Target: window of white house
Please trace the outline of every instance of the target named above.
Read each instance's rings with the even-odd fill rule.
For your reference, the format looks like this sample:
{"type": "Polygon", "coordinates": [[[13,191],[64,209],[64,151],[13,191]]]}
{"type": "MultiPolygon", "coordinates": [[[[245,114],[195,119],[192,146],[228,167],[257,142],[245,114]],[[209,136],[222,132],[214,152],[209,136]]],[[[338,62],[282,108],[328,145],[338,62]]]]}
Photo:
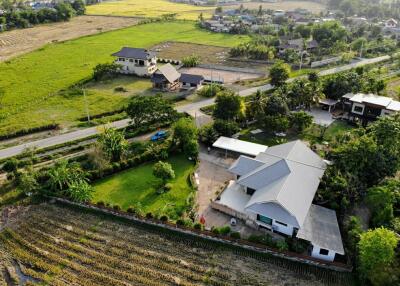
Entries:
{"type": "Polygon", "coordinates": [[[272,225],[272,219],[268,217],[258,214],[257,215],[257,220],[264,223],[268,225],[272,225]]]}
{"type": "Polygon", "coordinates": [[[281,225],[287,227],[287,224],[279,221],[275,221],[276,223],[281,225]]]}
{"type": "Polygon", "coordinates": [[[134,62],[134,60],[133,59],[129,59],[129,62],[134,62]]]}
{"type": "Polygon", "coordinates": [[[118,61],[125,61],[125,58],[119,58],[118,61]]]}
{"type": "Polygon", "coordinates": [[[323,249],[321,248],[319,252],[320,255],[328,255],[329,254],[329,250],[325,249],[323,249]]]}
{"type": "Polygon", "coordinates": [[[364,108],[360,106],[354,106],[354,110],[353,108],[354,112],[361,113],[362,113],[364,108]]]}

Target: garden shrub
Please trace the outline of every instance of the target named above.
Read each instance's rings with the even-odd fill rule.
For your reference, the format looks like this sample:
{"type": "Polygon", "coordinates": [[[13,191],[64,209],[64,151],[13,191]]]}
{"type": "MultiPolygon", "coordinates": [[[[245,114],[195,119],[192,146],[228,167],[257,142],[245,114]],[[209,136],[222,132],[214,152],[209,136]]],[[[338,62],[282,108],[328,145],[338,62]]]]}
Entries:
{"type": "Polygon", "coordinates": [[[102,201],[100,201],[95,204],[99,207],[105,207],[105,203],[102,201]]]}
{"type": "Polygon", "coordinates": [[[146,218],[148,219],[152,219],[154,217],[153,213],[149,212],[147,213],[146,214],[146,218]]]}
{"type": "Polygon", "coordinates": [[[168,184],[165,184],[164,188],[166,192],[171,190],[173,186],[171,183],[166,183],[168,184]]]}
{"type": "Polygon", "coordinates": [[[220,229],[217,227],[212,227],[211,231],[213,231],[211,232],[217,235],[221,234],[220,229]]]}
{"type": "Polygon", "coordinates": [[[135,209],[133,207],[129,207],[127,210],[128,213],[133,214],[135,213],[135,209]]]}
{"type": "Polygon", "coordinates": [[[184,226],[185,225],[185,221],[181,219],[179,219],[176,221],[176,225],[180,226],[184,226]]]}
{"type": "Polygon", "coordinates": [[[225,235],[229,234],[231,231],[231,229],[229,225],[225,225],[227,226],[220,227],[219,230],[220,234],[225,235]]]}
{"type": "Polygon", "coordinates": [[[203,225],[200,223],[195,223],[193,227],[194,227],[194,229],[198,230],[202,230],[203,229],[203,225]]]}
{"type": "Polygon", "coordinates": [[[289,247],[285,240],[280,240],[276,242],[276,247],[281,251],[286,251],[290,248],[289,247]]]}
{"type": "Polygon", "coordinates": [[[122,208],[118,205],[114,205],[113,208],[115,211],[120,211],[121,209],[122,208]]]}
{"type": "Polygon", "coordinates": [[[232,232],[230,235],[231,238],[236,239],[240,239],[241,237],[240,232],[232,232]]]}
{"type": "Polygon", "coordinates": [[[160,218],[160,221],[165,222],[169,221],[168,220],[168,216],[164,215],[163,214],[160,218]]]}

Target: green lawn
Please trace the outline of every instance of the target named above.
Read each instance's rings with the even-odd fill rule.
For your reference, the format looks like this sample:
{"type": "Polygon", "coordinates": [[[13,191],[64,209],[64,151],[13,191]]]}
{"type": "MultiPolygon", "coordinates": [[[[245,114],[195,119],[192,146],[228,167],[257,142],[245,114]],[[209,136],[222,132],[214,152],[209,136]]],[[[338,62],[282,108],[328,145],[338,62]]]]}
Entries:
{"type": "Polygon", "coordinates": [[[168,161],[174,169],[176,178],[170,182],[173,187],[169,192],[162,194],[157,194],[157,188],[160,184],[160,180],[156,178],[152,175],[152,168],[154,163],[145,164],[138,167],[127,170],[97,182],[94,186],[94,193],[93,202],[103,201],[112,205],[119,204],[124,211],[131,206],[140,206],[145,213],[150,212],[154,214],[166,214],[173,219],[177,219],[183,212],[187,203],[187,198],[193,191],[188,182],[188,177],[195,167],[194,163],[189,161],[183,156],[173,156],[168,161]]]}
{"type": "MultiPolygon", "coordinates": [[[[79,94],[63,94],[58,92],[90,76],[93,68],[96,64],[108,62],[112,60],[111,54],[124,46],[139,47],[151,47],[161,42],[168,41],[179,41],[230,47],[247,40],[248,36],[236,36],[227,34],[213,33],[197,28],[194,22],[176,21],[178,22],[155,23],[135,26],[115,31],[108,32],[64,42],[49,44],[38,50],[5,62],[0,63],[0,87],[4,89],[5,94],[0,100],[0,135],[12,131],[49,124],[55,122],[67,126],[75,124],[75,120],[85,115],[85,104],[83,96],[79,94]]],[[[124,94],[104,92],[88,92],[90,114],[96,114],[117,109],[126,102],[127,98],[124,94]]],[[[139,89],[140,83],[136,82],[136,87],[131,89],[139,89]]]]}
{"type": "MultiPolygon", "coordinates": [[[[246,129],[242,131],[239,139],[269,146],[272,146],[292,141],[299,139],[307,141],[311,141],[316,140],[317,142],[322,131],[322,127],[318,125],[314,124],[308,128],[301,133],[288,132],[286,137],[278,137],[273,134],[265,132],[253,135],[249,132],[255,128],[246,129]]],[[[336,120],[329,126],[325,132],[324,137],[324,141],[332,142],[336,137],[345,132],[349,131],[354,128],[354,127],[343,121],[336,120]]]]}

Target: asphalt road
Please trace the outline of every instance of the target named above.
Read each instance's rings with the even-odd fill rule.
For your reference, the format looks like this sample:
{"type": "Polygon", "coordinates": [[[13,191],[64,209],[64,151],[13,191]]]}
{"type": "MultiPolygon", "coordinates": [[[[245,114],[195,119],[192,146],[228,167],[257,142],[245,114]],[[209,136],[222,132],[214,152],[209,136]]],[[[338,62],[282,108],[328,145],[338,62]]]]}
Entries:
{"type": "MultiPolygon", "coordinates": [[[[3,149],[0,150],[0,160],[18,155],[22,153],[27,149],[42,149],[60,144],[77,140],[92,136],[98,134],[102,126],[96,126],[67,133],[19,145],[3,149]]],[[[318,75],[323,76],[329,75],[349,70],[361,66],[376,63],[390,59],[390,56],[384,56],[371,59],[364,59],[354,63],[321,71],[318,75]]],[[[185,112],[194,116],[198,113],[200,114],[200,108],[213,104],[216,100],[212,98],[193,103],[176,107],[177,112],[185,112]]],[[[272,89],[272,85],[268,84],[263,86],[255,87],[240,91],[239,95],[243,97],[248,96],[254,93],[258,90],[265,91],[272,89]]],[[[123,128],[129,125],[129,119],[123,119],[125,120],[115,121],[107,125],[117,128],[123,128]]]]}

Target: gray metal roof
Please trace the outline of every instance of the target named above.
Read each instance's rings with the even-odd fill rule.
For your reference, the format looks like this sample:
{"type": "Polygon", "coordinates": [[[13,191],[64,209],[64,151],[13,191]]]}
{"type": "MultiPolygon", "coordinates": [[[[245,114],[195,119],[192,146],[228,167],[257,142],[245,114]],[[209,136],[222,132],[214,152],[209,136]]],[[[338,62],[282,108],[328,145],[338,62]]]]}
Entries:
{"type": "Polygon", "coordinates": [[[246,156],[241,155],[229,169],[230,172],[237,175],[242,176],[247,174],[264,165],[265,163],[246,156]]]}
{"type": "Polygon", "coordinates": [[[155,53],[147,50],[146,49],[138,48],[123,47],[120,51],[113,54],[112,55],[112,56],[137,59],[143,60],[147,60],[155,57],[156,55],[155,53]]]}
{"type": "Polygon", "coordinates": [[[272,156],[281,158],[311,166],[324,169],[326,168],[326,164],[322,158],[321,158],[315,153],[304,143],[300,140],[294,141],[279,145],[270,147],[264,152],[259,154],[255,159],[262,161],[267,160],[268,162],[268,157],[272,156]]]}
{"type": "Polygon", "coordinates": [[[260,153],[255,159],[248,158],[239,158],[231,168],[230,171],[241,176],[237,183],[243,186],[251,188],[256,190],[246,205],[247,209],[257,204],[276,203],[283,207],[289,214],[296,218],[298,228],[303,224],[320,182],[326,168],[326,162],[300,141],[295,141],[284,144],[268,148],[265,152],[260,153]],[[248,174],[243,174],[247,169],[253,169],[248,174]],[[263,161],[263,165],[255,168],[259,163],[263,161]]]}
{"type": "Polygon", "coordinates": [[[201,75],[190,74],[182,73],[180,78],[180,82],[184,83],[197,84],[197,85],[204,81],[204,77],[201,75]]]}
{"type": "Polygon", "coordinates": [[[170,64],[169,63],[164,65],[159,68],[158,69],[156,73],[158,74],[162,74],[170,83],[172,83],[176,81],[180,78],[181,74],[170,64]]]}
{"type": "Polygon", "coordinates": [[[344,250],[339,227],[335,211],[319,206],[312,204],[309,211],[304,223],[298,232],[296,237],[310,241],[314,245],[318,246],[321,248],[332,250],[339,254],[344,255],[344,250]]]}

